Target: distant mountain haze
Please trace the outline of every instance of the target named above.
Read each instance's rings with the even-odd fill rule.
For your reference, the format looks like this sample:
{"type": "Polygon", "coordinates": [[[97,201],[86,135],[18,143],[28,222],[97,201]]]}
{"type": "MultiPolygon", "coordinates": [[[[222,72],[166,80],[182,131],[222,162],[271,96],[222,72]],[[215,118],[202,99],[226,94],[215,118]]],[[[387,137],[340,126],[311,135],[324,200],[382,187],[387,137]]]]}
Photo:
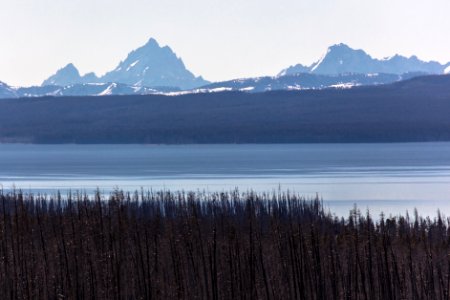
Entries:
{"type": "MultiPolygon", "coordinates": [[[[210,83],[201,77],[197,77],[186,68],[181,58],[177,57],[169,46],[161,47],[155,39],[151,38],[145,45],[129,53],[127,57],[117,65],[115,69],[98,78],[93,72],[81,76],[73,64],[69,64],[44,81],[42,85],[53,85],[64,86],[72,84],[97,83],[120,83],[135,86],[158,87],[174,87],[184,90],[194,89],[210,83]]],[[[366,74],[376,73],[391,74],[419,73],[442,74],[450,72],[450,63],[444,65],[434,61],[426,62],[419,59],[415,56],[409,58],[397,55],[384,59],[377,59],[373,58],[363,50],[356,50],[343,43],[330,46],[326,53],[315,63],[309,66],[297,64],[281,71],[278,76],[290,75],[302,73],[308,73],[324,75],[336,75],[349,73],[366,74]]]]}
{"type": "Polygon", "coordinates": [[[94,73],[89,73],[81,77],[74,64],[69,64],[44,81],[42,85],[55,85],[64,86],[73,84],[94,83],[120,83],[135,86],[158,87],[174,87],[182,89],[189,89],[201,86],[210,83],[201,77],[195,77],[185,66],[181,58],[178,58],[169,46],[160,47],[156,40],[151,38],[145,45],[129,53],[125,60],[121,61],[115,69],[98,78],[94,73]]]}
{"type": "Polygon", "coordinates": [[[402,74],[412,72],[420,72],[432,74],[444,74],[446,70],[449,71],[450,63],[443,65],[435,61],[426,62],[421,60],[414,56],[408,58],[400,55],[395,55],[391,57],[383,59],[379,59],[373,58],[364,51],[354,49],[342,43],[329,47],[325,55],[320,59],[309,67],[300,64],[294,65],[283,70],[277,75],[281,76],[300,73],[326,74],[328,75],[348,73],[357,73],[362,74],[377,73],[402,74]]]}
{"type": "Polygon", "coordinates": [[[107,73],[100,79],[103,82],[118,82],[131,85],[155,87],[158,86],[167,86],[178,87],[182,89],[189,89],[201,86],[209,83],[201,77],[195,77],[185,66],[182,60],[176,56],[169,46],[160,47],[155,39],[151,38],[145,45],[129,53],[126,59],[120,63],[114,70],[107,73]]]}
{"type": "Polygon", "coordinates": [[[357,86],[386,84],[408,79],[418,76],[438,74],[450,74],[450,63],[444,64],[435,61],[425,62],[414,56],[408,58],[400,55],[395,55],[389,58],[381,59],[373,58],[363,50],[356,50],[345,44],[337,44],[329,47],[321,59],[309,66],[297,64],[283,70],[276,76],[271,76],[237,79],[211,83],[205,80],[200,76],[196,77],[192,72],[187,69],[182,60],[172,50],[169,46],[160,46],[155,39],[150,38],[146,44],[130,52],[125,59],[119,62],[116,68],[99,77],[93,73],[81,75],[76,67],[71,63],[60,69],[53,75],[46,79],[40,87],[12,87],[0,82],[0,98],[11,98],[49,96],[85,96],[167,94],[175,95],[179,93],[198,93],[228,91],[260,92],[280,90],[295,90],[337,88],[349,88],[357,86]]]}

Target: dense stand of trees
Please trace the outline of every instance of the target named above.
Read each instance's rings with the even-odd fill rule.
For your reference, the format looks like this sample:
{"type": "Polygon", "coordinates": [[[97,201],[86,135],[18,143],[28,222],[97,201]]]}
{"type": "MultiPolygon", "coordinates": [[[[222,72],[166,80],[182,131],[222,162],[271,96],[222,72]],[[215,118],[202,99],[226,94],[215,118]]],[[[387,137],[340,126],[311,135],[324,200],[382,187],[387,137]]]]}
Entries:
{"type": "Polygon", "coordinates": [[[319,199],[307,201],[296,195],[286,193],[262,194],[233,192],[216,194],[153,192],[128,194],[117,191],[106,197],[99,194],[91,197],[80,194],[50,197],[24,195],[20,193],[0,194],[0,294],[3,299],[448,299],[450,288],[450,240],[449,221],[438,214],[435,219],[424,219],[417,216],[388,218],[382,216],[375,221],[368,215],[353,210],[347,219],[334,217],[325,212],[319,199]]]}
{"type": "Polygon", "coordinates": [[[84,97],[49,97],[0,100],[0,142],[57,143],[201,143],[296,143],[319,142],[386,142],[425,141],[450,141],[450,75],[421,77],[389,85],[353,88],[346,90],[333,89],[296,91],[278,91],[262,93],[233,92],[174,96],[155,95],[133,96],[84,97]]]}

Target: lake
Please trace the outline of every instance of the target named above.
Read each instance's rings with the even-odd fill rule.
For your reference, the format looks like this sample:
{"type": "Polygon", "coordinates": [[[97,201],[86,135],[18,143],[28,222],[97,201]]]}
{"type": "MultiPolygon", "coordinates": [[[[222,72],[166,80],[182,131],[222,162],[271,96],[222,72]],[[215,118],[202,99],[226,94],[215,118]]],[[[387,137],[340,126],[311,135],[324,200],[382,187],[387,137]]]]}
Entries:
{"type": "Polygon", "coordinates": [[[438,208],[446,215],[450,216],[450,143],[438,143],[343,144],[338,144],[198,145],[50,145],[0,144],[0,184],[6,192],[18,187],[26,192],[51,194],[58,190],[66,193],[70,190],[82,190],[92,194],[97,188],[107,193],[117,187],[129,191],[142,188],[146,189],[226,191],[238,188],[241,192],[251,189],[259,191],[289,190],[311,198],[317,193],[322,197],[327,208],[338,215],[346,215],[355,203],[362,211],[369,209],[374,216],[383,211],[389,215],[410,212],[416,207],[422,215],[435,215],[438,208]]]}

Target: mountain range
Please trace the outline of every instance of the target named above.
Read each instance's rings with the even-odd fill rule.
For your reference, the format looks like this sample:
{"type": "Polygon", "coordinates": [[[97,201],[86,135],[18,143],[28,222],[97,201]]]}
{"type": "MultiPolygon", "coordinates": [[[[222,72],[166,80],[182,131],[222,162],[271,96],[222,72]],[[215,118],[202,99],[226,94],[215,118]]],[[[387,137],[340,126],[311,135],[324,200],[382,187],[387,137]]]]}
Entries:
{"type": "Polygon", "coordinates": [[[277,75],[281,76],[302,73],[324,74],[333,75],[347,73],[354,73],[365,74],[376,73],[399,74],[414,72],[421,72],[431,74],[442,74],[450,72],[450,62],[444,65],[434,61],[426,62],[419,59],[415,56],[407,57],[399,55],[395,55],[391,57],[383,59],[379,59],[373,58],[368,54],[362,50],[352,49],[348,45],[340,43],[329,47],[325,54],[321,59],[309,66],[305,66],[301,64],[294,65],[283,70],[277,75]]]}
{"type": "Polygon", "coordinates": [[[362,50],[354,49],[344,44],[330,46],[320,60],[308,66],[297,64],[284,69],[275,76],[270,76],[239,79],[211,83],[199,76],[197,77],[187,69],[182,60],[167,46],[160,46],[156,40],[151,37],[146,44],[131,52],[112,70],[101,76],[91,73],[81,75],[77,68],[71,63],[62,68],[43,82],[41,86],[29,87],[12,87],[0,81],[0,98],[9,98],[47,96],[69,96],[155,94],[169,93],[173,95],[191,93],[230,91],[262,92],[266,91],[335,88],[347,88],[364,85],[375,85],[386,84],[407,79],[421,75],[450,73],[450,63],[444,64],[434,61],[426,62],[419,59],[415,56],[407,57],[396,55],[389,58],[379,59],[373,58],[362,50]]]}
{"type": "Polygon", "coordinates": [[[255,93],[282,90],[298,90],[321,89],[329,88],[340,89],[352,88],[358,86],[367,86],[387,84],[408,79],[422,75],[426,75],[425,73],[415,72],[413,73],[406,73],[401,75],[380,73],[370,74],[348,73],[328,75],[323,74],[297,73],[282,76],[268,77],[270,76],[263,77],[239,79],[209,84],[197,90],[199,92],[239,91],[243,91],[255,93]]]}
{"type": "Polygon", "coordinates": [[[95,96],[118,95],[142,95],[155,94],[176,95],[202,93],[210,93],[228,91],[242,91],[250,93],[256,93],[281,90],[301,90],[330,88],[337,89],[345,89],[360,86],[382,85],[415,77],[421,75],[425,75],[425,73],[406,73],[401,75],[391,74],[351,74],[325,75],[306,73],[295,74],[282,76],[249,78],[212,83],[195,89],[185,90],[181,90],[175,87],[165,87],[149,88],[144,86],[130,85],[119,83],[82,83],[63,85],[49,85],[30,87],[12,87],[0,82],[0,99],[5,98],[39,97],[44,96],[95,96]]]}
{"type": "MultiPolygon", "coordinates": [[[[36,95],[55,96],[81,96],[92,95],[96,96],[117,95],[128,95],[139,94],[141,95],[162,93],[162,91],[145,87],[134,86],[118,83],[85,83],[83,84],[74,84],[63,86],[52,85],[37,87],[26,87],[15,89],[17,97],[32,97],[36,95]]],[[[170,90],[164,91],[169,92],[170,90]]]]}
{"type": "Polygon", "coordinates": [[[81,76],[77,68],[71,63],[62,68],[43,82],[42,86],[53,85],[63,86],[76,84],[95,83],[118,83],[141,87],[171,87],[177,89],[189,89],[201,86],[209,83],[200,76],[196,77],[186,68],[181,58],[177,57],[170,47],[167,46],[161,47],[155,39],[151,38],[145,45],[129,53],[127,57],[117,65],[115,69],[107,73],[99,78],[95,73],[91,73],[81,76]]]}

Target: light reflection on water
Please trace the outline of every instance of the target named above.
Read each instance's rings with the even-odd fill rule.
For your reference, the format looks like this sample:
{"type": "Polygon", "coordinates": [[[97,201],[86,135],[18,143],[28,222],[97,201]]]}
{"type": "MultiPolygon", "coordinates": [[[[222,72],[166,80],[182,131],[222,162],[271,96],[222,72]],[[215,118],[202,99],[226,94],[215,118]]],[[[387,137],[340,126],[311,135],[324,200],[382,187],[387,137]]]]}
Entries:
{"type": "Polygon", "coordinates": [[[374,216],[384,211],[386,215],[404,213],[407,209],[411,215],[415,206],[421,214],[434,216],[438,208],[446,215],[450,216],[450,143],[407,143],[403,144],[308,144],[266,145],[185,145],[177,146],[143,145],[32,145],[0,144],[0,183],[6,192],[15,186],[26,192],[54,194],[58,189],[65,193],[71,190],[81,190],[91,194],[98,188],[107,194],[116,187],[129,191],[144,189],[161,190],[228,191],[237,188],[241,191],[253,190],[261,192],[266,191],[289,190],[311,198],[318,193],[324,200],[325,206],[338,215],[347,215],[355,202],[364,214],[368,207],[374,216]]]}

